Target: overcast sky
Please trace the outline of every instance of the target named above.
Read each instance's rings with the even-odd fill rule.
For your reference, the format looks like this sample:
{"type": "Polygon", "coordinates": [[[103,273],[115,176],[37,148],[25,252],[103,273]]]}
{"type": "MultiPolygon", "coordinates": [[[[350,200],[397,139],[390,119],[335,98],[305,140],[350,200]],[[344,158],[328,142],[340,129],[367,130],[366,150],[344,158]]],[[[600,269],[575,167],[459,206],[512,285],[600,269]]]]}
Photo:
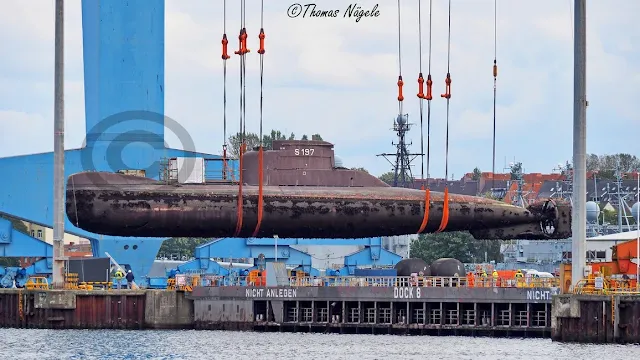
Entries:
{"type": "MultiPolygon", "coordinates": [[[[362,166],[377,174],[390,170],[389,164],[375,154],[393,151],[392,121],[397,114],[398,36],[396,1],[380,1],[378,17],[356,21],[348,18],[288,18],[289,1],[266,1],[264,18],[266,35],[264,127],[298,135],[317,133],[335,144],[336,152],[347,166],[362,166]]],[[[572,58],[573,0],[502,0],[498,2],[498,51],[497,170],[513,159],[523,162],[526,172],[549,172],[559,163],[572,159],[572,58]]],[[[53,0],[4,0],[0,2],[0,43],[4,49],[0,64],[0,156],[53,151],[53,0]]],[[[588,1],[588,151],[599,153],[631,152],[640,155],[638,139],[640,100],[640,33],[637,22],[640,2],[627,0],[588,1]]],[[[198,151],[219,153],[222,145],[222,66],[220,56],[220,40],[222,32],[222,0],[166,0],[166,114],[180,122],[192,135],[198,151]]],[[[458,178],[475,167],[491,171],[492,118],[493,0],[453,0],[451,50],[452,92],[450,126],[450,175],[458,178]]],[[[84,115],[81,13],[79,0],[66,0],[66,148],[80,147],[84,137],[84,115]]],[[[444,177],[445,100],[441,99],[446,71],[447,0],[433,0],[433,55],[434,99],[432,103],[432,176],[444,177]]],[[[414,153],[420,151],[420,119],[416,80],[419,69],[417,1],[402,1],[402,68],[405,81],[405,111],[415,125],[409,136],[414,153]]],[[[248,77],[248,131],[258,131],[258,70],[257,39],[260,5],[258,0],[247,0],[247,26],[249,34],[248,77]]],[[[237,131],[238,56],[229,59],[229,129],[237,131]]],[[[230,48],[235,48],[239,22],[239,3],[228,0],[227,31],[231,39],[230,48]]],[[[423,1],[423,73],[427,73],[428,24],[428,1],[423,1]]],[[[317,9],[346,11],[348,1],[317,1],[317,9]]],[[[372,8],[377,2],[366,0],[357,3],[364,8],[372,8]]],[[[168,133],[167,140],[173,147],[180,147],[179,141],[168,133]]],[[[419,159],[413,174],[420,176],[419,159]]]]}

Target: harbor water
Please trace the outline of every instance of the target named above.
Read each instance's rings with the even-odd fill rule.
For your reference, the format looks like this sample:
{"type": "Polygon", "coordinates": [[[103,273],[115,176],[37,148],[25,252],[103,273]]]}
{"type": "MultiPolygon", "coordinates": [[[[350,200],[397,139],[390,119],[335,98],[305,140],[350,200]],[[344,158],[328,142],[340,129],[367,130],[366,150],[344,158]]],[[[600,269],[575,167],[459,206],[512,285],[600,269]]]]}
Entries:
{"type": "Polygon", "coordinates": [[[106,359],[110,360],[125,359],[187,359],[191,360],[208,359],[241,360],[252,359],[359,360],[420,359],[473,360],[488,359],[521,360],[540,359],[600,359],[609,358],[618,360],[637,359],[640,355],[640,347],[631,345],[602,345],[564,344],[545,339],[512,339],[457,337],[404,336],[378,335],[342,335],[332,334],[232,332],[220,331],[139,331],[2,329],[3,340],[0,344],[0,353],[5,354],[3,358],[15,360],[30,359],[106,359]]]}

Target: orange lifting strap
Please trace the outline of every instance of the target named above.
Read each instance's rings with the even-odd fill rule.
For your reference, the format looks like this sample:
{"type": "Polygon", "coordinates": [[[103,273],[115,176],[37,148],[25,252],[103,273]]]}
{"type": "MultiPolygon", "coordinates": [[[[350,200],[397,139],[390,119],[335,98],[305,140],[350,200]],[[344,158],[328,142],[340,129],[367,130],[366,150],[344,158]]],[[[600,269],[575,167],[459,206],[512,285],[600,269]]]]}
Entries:
{"type": "Polygon", "coordinates": [[[223,37],[221,42],[222,44],[222,59],[225,60],[229,59],[230,57],[228,54],[228,41],[226,33],[222,35],[224,36],[223,37]]]}
{"type": "Polygon", "coordinates": [[[264,201],[263,200],[263,148],[264,147],[260,146],[258,156],[258,164],[259,174],[258,178],[259,188],[257,210],[258,210],[257,215],[257,223],[252,236],[256,237],[260,229],[263,216],[264,201]]]}
{"type": "MultiPolygon", "coordinates": [[[[259,47],[258,53],[262,55],[263,54],[265,53],[264,42],[266,37],[263,29],[261,27],[259,35],[259,43],[260,49],[259,47]]],[[[245,45],[246,47],[246,44],[245,45]]]]}
{"type": "Polygon", "coordinates": [[[424,79],[422,73],[419,73],[418,82],[418,92],[417,97],[421,99],[423,99],[425,98],[424,89],[424,79]]]}
{"type": "MultiPolygon", "coordinates": [[[[263,145],[261,144],[258,155],[258,184],[259,189],[258,193],[257,214],[257,223],[252,235],[254,238],[258,235],[263,217],[264,205],[263,191],[264,175],[264,154],[263,145]]],[[[261,29],[258,37],[260,47],[258,51],[260,55],[260,135],[262,138],[262,119],[263,109],[262,98],[263,84],[263,56],[265,52],[264,42],[266,37],[262,26],[262,19],[261,21],[261,29]]]]}
{"type": "Polygon", "coordinates": [[[427,92],[425,98],[427,100],[432,100],[432,87],[433,83],[432,79],[431,74],[428,74],[427,81],[426,80],[427,86],[427,92]]]}
{"type": "Polygon", "coordinates": [[[446,85],[444,94],[441,94],[441,97],[448,99],[452,98],[451,97],[451,80],[450,73],[447,73],[447,75],[445,81],[445,85],[446,85]]]}
{"type": "Polygon", "coordinates": [[[437,232],[441,232],[445,230],[448,224],[449,216],[449,194],[448,187],[445,187],[444,191],[443,210],[443,215],[441,221],[441,223],[437,231],[437,232]]]}
{"type": "Polygon", "coordinates": [[[425,206],[423,218],[422,222],[419,229],[417,233],[419,234],[423,232],[425,229],[428,222],[429,217],[430,205],[430,192],[429,187],[423,190],[425,190],[425,206]]]}
{"type": "Polygon", "coordinates": [[[235,54],[240,55],[244,55],[250,52],[250,51],[247,47],[247,37],[246,28],[242,28],[240,32],[239,39],[239,50],[234,52],[235,54]]]}
{"type": "Polygon", "coordinates": [[[402,102],[404,99],[403,92],[403,88],[404,82],[403,84],[402,76],[400,76],[399,75],[397,84],[398,86],[398,101],[402,102]]]}
{"type": "Polygon", "coordinates": [[[246,144],[244,138],[240,146],[239,165],[239,184],[237,214],[237,222],[235,234],[234,236],[239,236],[242,229],[243,221],[243,191],[242,193],[243,185],[243,160],[244,154],[246,150],[246,144]]]}

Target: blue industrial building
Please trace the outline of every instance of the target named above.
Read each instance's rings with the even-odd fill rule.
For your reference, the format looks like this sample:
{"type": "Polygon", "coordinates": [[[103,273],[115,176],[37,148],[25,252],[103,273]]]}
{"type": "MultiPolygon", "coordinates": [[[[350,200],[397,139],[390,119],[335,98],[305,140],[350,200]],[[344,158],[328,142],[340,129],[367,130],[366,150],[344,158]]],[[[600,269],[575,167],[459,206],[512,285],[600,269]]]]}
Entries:
{"type": "MultiPolygon", "coordinates": [[[[99,1],[82,1],[82,17],[86,138],[84,148],[65,151],[65,176],[82,171],[99,171],[144,170],[147,177],[159,179],[161,158],[205,157],[208,178],[221,177],[223,163],[220,156],[166,148],[164,140],[165,126],[179,136],[186,148],[190,140],[188,134],[175,122],[164,122],[164,58],[165,0],[121,0],[99,1]]],[[[4,158],[0,158],[0,166],[3,170],[2,187],[0,194],[0,212],[45,227],[53,227],[53,152],[4,158]]],[[[123,266],[128,265],[137,274],[144,275],[149,271],[163,240],[154,238],[122,238],[89,233],[76,227],[66,218],[65,232],[86,238],[91,241],[94,256],[104,256],[107,252],[123,266]]],[[[0,246],[8,247],[25,240],[23,236],[17,236],[0,242],[0,246]]],[[[52,253],[33,247],[32,257],[50,257],[52,253]]]]}
{"type": "MultiPolygon", "coordinates": [[[[135,171],[149,178],[160,179],[162,159],[185,157],[201,157],[205,158],[207,180],[222,179],[223,162],[221,156],[167,148],[164,139],[165,127],[175,133],[186,148],[192,143],[189,135],[179,124],[164,117],[165,71],[164,57],[165,0],[82,0],[82,21],[86,138],[84,148],[65,151],[65,178],[75,173],[85,171],[135,171]]],[[[0,196],[0,213],[49,228],[53,228],[53,152],[0,158],[0,167],[3,171],[0,196]]],[[[124,238],[89,233],[76,227],[65,217],[65,232],[89,239],[94,257],[103,257],[108,254],[122,266],[131,269],[140,279],[149,273],[164,238],[124,238]]],[[[10,221],[0,220],[0,256],[14,256],[43,257],[43,261],[35,264],[33,269],[6,269],[0,271],[0,279],[19,278],[29,273],[51,273],[52,246],[41,241],[12,230],[10,221]]],[[[209,271],[213,270],[208,260],[216,250],[223,253],[215,256],[225,256],[230,249],[242,256],[253,256],[260,252],[275,259],[270,239],[225,239],[214,241],[197,249],[197,260],[182,267],[209,271]]],[[[364,250],[346,259],[344,272],[356,265],[379,261],[394,264],[401,258],[381,248],[380,240],[363,239],[360,244],[349,239],[349,245],[366,245],[364,250]]],[[[307,267],[311,266],[308,255],[287,246],[302,241],[282,239],[278,249],[282,252],[278,258],[307,267]]],[[[232,171],[236,168],[235,161],[228,163],[232,171]]]]}

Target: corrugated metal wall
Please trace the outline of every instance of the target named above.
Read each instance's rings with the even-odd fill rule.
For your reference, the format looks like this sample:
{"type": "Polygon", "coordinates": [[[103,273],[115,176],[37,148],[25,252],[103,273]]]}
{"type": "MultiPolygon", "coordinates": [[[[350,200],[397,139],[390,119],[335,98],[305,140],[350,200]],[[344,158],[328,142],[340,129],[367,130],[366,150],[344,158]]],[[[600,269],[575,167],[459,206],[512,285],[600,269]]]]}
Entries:
{"type": "Polygon", "coordinates": [[[49,309],[35,308],[35,298],[40,293],[35,291],[14,291],[0,291],[0,327],[45,328],[103,328],[126,329],[142,329],[145,325],[145,293],[127,294],[97,294],[77,295],[75,309],[49,309]]]}

